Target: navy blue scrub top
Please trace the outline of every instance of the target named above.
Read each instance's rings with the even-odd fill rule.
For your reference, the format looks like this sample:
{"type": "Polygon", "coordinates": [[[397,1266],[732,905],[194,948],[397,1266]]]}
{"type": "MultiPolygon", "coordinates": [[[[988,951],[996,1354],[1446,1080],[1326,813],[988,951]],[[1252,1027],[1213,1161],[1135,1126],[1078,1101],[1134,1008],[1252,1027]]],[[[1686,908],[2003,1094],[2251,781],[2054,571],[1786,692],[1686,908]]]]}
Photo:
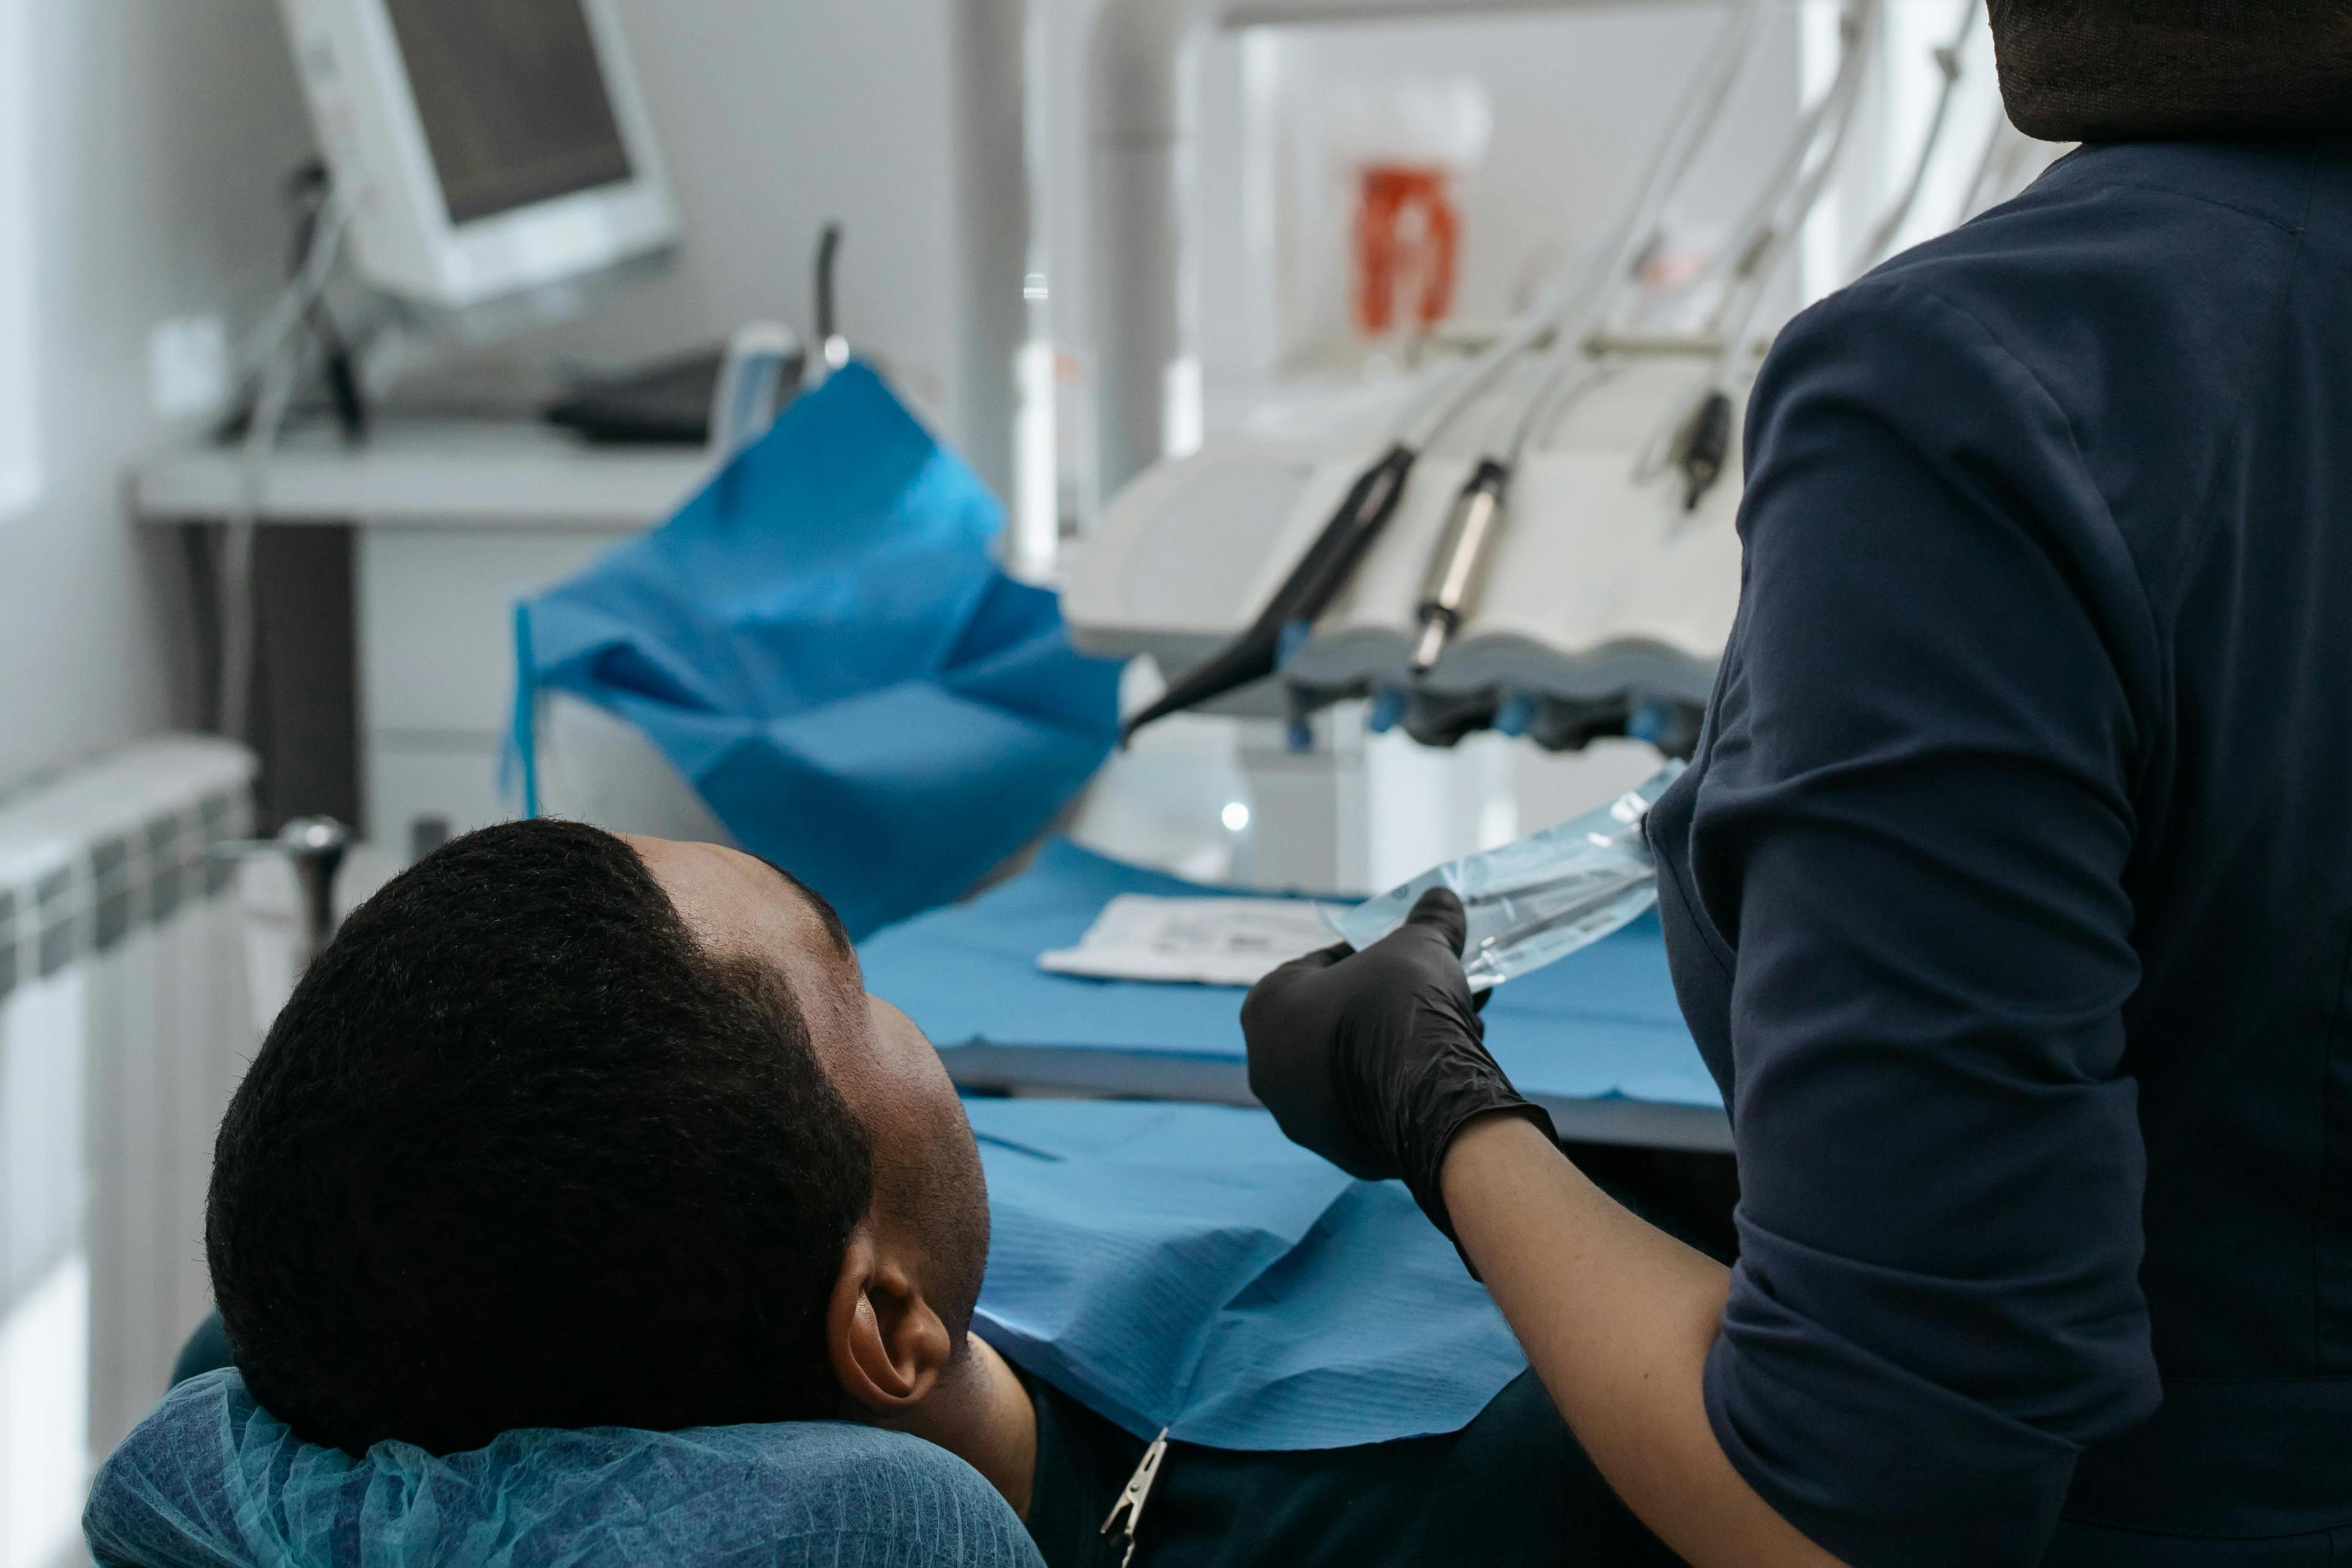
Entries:
{"type": "Polygon", "coordinates": [[[1684,1009],[1732,1110],[1742,1184],[1740,1261],[1705,1384],[1712,1426],[1735,1466],[1789,1521],[1852,1564],[2352,1563],[2352,137],[2258,145],[2126,144],[2075,153],[2018,201],[1895,261],[1799,319],[1770,355],[1749,411],[1744,596],[1695,764],[1653,816],[1674,973],[1684,1009]]]}

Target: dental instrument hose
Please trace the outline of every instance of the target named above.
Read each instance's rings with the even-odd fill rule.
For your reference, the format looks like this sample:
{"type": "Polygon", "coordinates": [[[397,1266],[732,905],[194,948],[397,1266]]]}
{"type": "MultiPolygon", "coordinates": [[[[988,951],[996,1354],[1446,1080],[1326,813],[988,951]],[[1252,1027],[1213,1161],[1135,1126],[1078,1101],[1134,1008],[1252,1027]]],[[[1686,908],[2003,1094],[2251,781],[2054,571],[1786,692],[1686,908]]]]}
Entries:
{"type": "Polygon", "coordinates": [[[1460,417],[1502,371],[1542,340],[1570,296],[1556,289],[1514,330],[1440,385],[1423,406],[1410,407],[1398,420],[1390,447],[1359,477],[1306,553],[1249,626],[1203,663],[1172,683],[1163,696],[1123,725],[1119,744],[1125,747],[1142,728],[1276,673],[1288,644],[1310,626],[1338,595],[1401,505],[1420,453],[1460,417]]]}
{"type": "Polygon", "coordinates": [[[1809,121],[1811,138],[1803,153],[1820,152],[1808,164],[1801,155],[1801,175],[1791,193],[1767,206],[1768,223],[1745,244],[1715,317],[1723,344],[1705,393],[1675,440],[1675,461],[1683,475],[1685,511],[1696,512],[1728,468],[1735,431],[1735,393],[1773,278],[1811,215],[1817,209],[1851,140],[1869,61],[1883,22],[1885,0],[1857,0],[1848,12],[1846,47],[1837,77],[1809,121]]]}
{"type": "Polygon", "coordinates": [[[822,230],[815,268],[815,297],[816,328],[823,366],[819,377],[846,367],[852,356],[849,342],[840,330],[837,312],[837,266],[844,237],[844,226],[838,222],[828,222],[822,230]]]}
{"type": "Polygon", "coordinates": [[[247,362],[257,367],[258,382],[254,408],[241,442],[237,504],[226,521],[221,545],[218,591],[220,605],[220,688],[217,703],[220,733],[240,742],[250,739],[250,696],[258,653],[254,574],[258,520],[263,504],[268,461],[299,384],[310,342],[300,331],[331,279],[353,214],[351,203],[336,189],[329,189],[317,214],[303,264],[247,342],[247,362]]]}
{"type": "Polygon", "coordinates": [[[1586,340],[1607,321],[1653,243],[1666,205],[1711,137],[1764,11],[1752,0],[1728,21],[1654,158],[1636,204],[1607,249],[1573,321],[1559,324],[1505,450],[1484,455],[1458,493],[1426,573],[1416,613],[1421,626],[1409,666],[1415,679],[1429,672],[1473,611],[1506,523],[1510,486],[1537,432],[1606,374],[1606,367],[1592,365],[1580,377],[1572,373],[1587,356],[1586,340]]]}
{"type": "Polygon", "coordinates": [[[1401,505],[1419,455],[1459,419],[1509,366],[1551,334],[1579,342],[1606,315],[1625,277],[1650,243],[1665,203],[1688,171],[1719,116],[1728,83],[1738,73],[1769,0],[1743,0],[1717,42],[1654,159],[1637,202],[1594,276],[1599,300],[1568,323],[1577,293],[1556,288],[1512,330],[1401,418],[1391,445],[1356,481],[1306,554],[1250,626],[1211,658],[1173,683],[1163,696],[1122,726],[1121,745],[1148,725],[1276,673],[1287,644],[1306,632],[1337,597],[1401,505]]]}
{"type": "Polygon", "coordinates": [[[1542,402],[1582,349],[1584,341],[1605,321],[1643,259],[1654,245],[1665,205],[1688,175],[1717,127],[1750,43],[1765,17],[1769,0],[1744,0],[1718,35],[1656,151],[1623,222],[1612,232],[1589,275],[1574,289],[1555,289],[1524,321],[1520,329],[1493,347],[1452,384],[1442,387],[1419,426],[1408,426],[1414,446],[1424,446],[1454,423],[1511,363],[1550,336],[1549,371],[1539,378],[1530,402],[1542,402]]]}
{"type": "Polygon", "coordinates": [[[1416,612],[1420,628],[1410,667],[1416,680],[1434,667],[1464,624],[1474,615],[1507,520],[1508,493],[1519,467],[1538,431],[1560,416],[1574,401],[1608,376],[1614,365],[1596,361],[1581,377],[1562,381],[1547,374],[1528,403],[1505,455],[1483,458],[1458,495],[1427,572],[1416,612]]]}
{"type": "MultiPolygon", "coordinates": [[[[1847,46],[1835,79],[1799,120],[1773,169],[1724,244],[1716,247],[1704,268],[1644,305],[1638,314],[1654,319],[1708,289],[1721,287],[1711,330],[1725,342],[1702,399],[1665,445],[1673,456],[1657,459],[1659,468],[1671,459],[1684,473],[1685,510],[1696,510],[1728,467],[1734,434],[1738,362],[1753,327],[1764,289],[1794,234],[1820,200],[1822,177],[1833,167],[1856,104],[1866,59],[1864,32],[1875,33],[1875,24],[1850,5],[1846,22],[1847,46]],[[1833,128],[1828,154],[1821,154],[1824,128],[1833,128]]],[[[1956,61],[1960,39],[1938,54],[1938,61],[1956,61]]],[[[1971,19],[1981,0],[1969,0],[1971,19]]]]}
{"type": "Polygon", "coordinates": [[[1964,0],[1961,18],[1950,41],[1933,51],[1933,59],[1944,79],[1918,153],[1905,187],[1866,238],[1849,270],[1857,277],[1884,260],[1922,198],[1931,167],[1948,131],[1958,91],[1965,76],[1964,60],[1966,47],[1984,13],[1984,0],[1964,0]]]}
{"type": "Polygon", "coordinates": [[[1165,694],[1122,727],[1122,747],[1146,726],[1275,673],[1289,627],[1297,624],[1311,624],[1337,594],[1401,503],[1418,451],[1400,441],[1391,445],[1378,462],[1360,475],[1304,557],[1248,628],[1209,659],[1170,686],[1165,694]]]}

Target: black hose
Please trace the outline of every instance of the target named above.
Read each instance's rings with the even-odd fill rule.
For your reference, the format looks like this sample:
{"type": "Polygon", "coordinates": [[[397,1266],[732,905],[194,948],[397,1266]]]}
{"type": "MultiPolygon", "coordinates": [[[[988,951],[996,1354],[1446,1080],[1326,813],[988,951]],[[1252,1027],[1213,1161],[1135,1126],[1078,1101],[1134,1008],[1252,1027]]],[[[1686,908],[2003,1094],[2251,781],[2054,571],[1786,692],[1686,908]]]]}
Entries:
{"type": "Polygon", "coordinates": [[[1205,662],[1179,679],[1160,700],[1127,723],[1120,738],[1123,746],[1146,726],[1275,674],[1280,660],[1286,630],[1295,624],[1310,626],[1336,598],[1400,505],[1417,454],[1400,443],[1358,478],[1343,502],[1252,625],[1205,662]]]}
{"type": "MultiPolygon", "coordinates": [[[[347,442],[357,444],[366,440],[372,417],[353,352],[322,290],[310,303],[305,321],[321,352],[324,381],[339,427],[347,442]]],[[[288,268],[289,281],[299,280],[307,266],[320,226],[325,221],[332,192],[332,174],[323,161],[312,161],[298,168],[288,177],[284,195],[296,218],[288,268]]]]}
{"type": "Polygon", "coordinates": [[[1694,418],[1683,447],[1680,465],[1685,479],[1685,504],[1686,511],[1695,511],[1723,475],[1728,460],[1732,437],[1733,404],[1728,395],[1719,390],[1711,393],[1694,418]]]}
{"type": "Polygon", "coordinates": [[[820,346],[837,336],[835,273],[838,257],[843,239],[843,227],[838,222],[827,223],[822,234],[816,263],[815,282],[816,331],[820,346]]]}

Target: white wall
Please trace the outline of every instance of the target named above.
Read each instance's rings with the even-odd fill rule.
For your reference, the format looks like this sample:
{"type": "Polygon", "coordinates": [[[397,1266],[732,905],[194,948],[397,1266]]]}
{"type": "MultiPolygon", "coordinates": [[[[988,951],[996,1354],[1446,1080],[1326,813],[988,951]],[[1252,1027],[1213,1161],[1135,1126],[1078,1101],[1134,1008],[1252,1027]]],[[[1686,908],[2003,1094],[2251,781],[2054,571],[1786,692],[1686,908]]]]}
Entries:
{"type": "Polygon", "coordinates": [[[0,517],[28,507],[37,480],[31,362],[36,320],[31,258],[33,160],[31,154],[30,63],[26,57],[30,25],[26,0],[0,0],[0,517]]]}
{"type": "MultiPolygon", "coordinates": [[[[32,279],[31,452],[42,488],[31,508],[0,514],[0,785],[163,726],[186,675],[174,626],[181,567],[176,542],[133,533],[118,498],[124,468],[167,435],[146,410],[148,333],[167,319],[224,311],[233,329],[255,321],[274,288],[285,236],[277,183],[312,147],[272,0],[0,0],[0,24],[18,23],[26,38],[17,75],[26,82],[32,279]]],[[[811,326],[810,263],[824,220],[847,225],[841,291],[845,326],[856,343],[883,359],[915,402],[953,433],[955,289],[947,0],[623,0],[623,12],[688,225],[686,248],[668,274],[632,289],[615,308],[526,347],[625,362],[719,340],[742,321],[768,316],[811,326]]],[[[7,158],[0,155],[0,228],[5,227],[7,158]]],[[[10,349],[0,297],[0,354],[10,349]]]]}
{"type": "Polygon", "coordinates": [[[670,274],[632,290],[624,307],[552,335],[553,347],[626,361],[715,342],[749,319],[780,318],[806,333],[813,326],[812,265],[819,233],[829,217],[846,226],[839,289],[844,330],[860,349],[879,355],[907,395],[953,427],[954,231],[948,0],[622,0],[624,21],[684,215],[686,243],[670,274]]]}
{"type": "Polygon", "coordinates": [[[0,11],[20,6],[22,112],[0,121],[26,133],[31,280],[32,454],[40,489],[30,505],[0,516],[0,784],[152,731],[166,722],[175,650],[168,632],[179,566],[175,544],[135,536],[119,498],[124,467],[162,433],[147,411],[146,348],[152,327],[172,318],[220,310],[248,321],[271,289],[285,236],[275,193],[281,174],[307,153],[309,139],[271,0],[0,0],[0,11]]]}
{"type": "MultiPolygon", "coordinates": [[[[1210,67],[1211,82],[1244,76],[1253,47],[1264,51],[1273,112],[1257,134],[1270,144],[1278,168],[1273,277],[1247,278],[1238,243],[1211,251],[1203,353],[1212,374],[1265,374],[1349,331],[1342,286],[1356,195],[1327,142],[1328,103],[1347,89],[1381,89],[1406,79],[1468,79],[1485,88],[1496,129],[1481,163],[1459,179],[1454,195],[1464,223],[1456,313],[1466,320],[1499,320],[1532,300],[1552,268],[1598,241],[1621,214],[1728,8],[1704,1],[1472,20],[1302,28],[1226,43],[1210,67]],[[1252,304],[1252,289],[1269,290],[1272,298],[1252,304]]],[[[1668,217],[1672,236],[1686,245],[1727,226],[1794,123],[1800,91],[1794,14],[1777,10],[1759,40],[1684,201],[1668,217]]],[[[1249,229],[1241,187],[1205,158],[1203,201],[1221,212],[1211,229],[1240,239],[1249,229]]]]}
{"type": "MultiPolygon", "coordinates": [[[[131,533],[117,498],[124,465],[163,434],[145,411],[146,342],[158,321],[215,310],[247,323],[273,288],[284,231],[274,187],[310,143],[271,0],[0,0],[0,21],[25,34],[0,79],[26,84],[18,148],[29,197],[32,277],[31,454],[43,488],[32,508],[0,521],[0,784],[157,727],[170,712],[176,546],[131,533]]],[[[713,340],[753,316],[810,325],[809,266],[819,228],[834,216],[849,227],[842,290],[846,328],[953,437],[957,429],[950,0],[621,0],[688,224],[686,249],[668,275],[635,289],[619,308],[548,337],[548,350],[626,361],[713,340]]],[[[1203,174],[1212,378],[1263,374],[1277,346],[1264,290],[1244,251],[1252,222],[1241,160],[1251,117],[1339,76],[1409,69],[1470,70],[1487,80],[1497,115],[1494,151],[1465,195],[1470,224],[1463,308],[1481,314],[1506,304],[1541,252],[1587,237],[1616,203],[1720,6],[1695,2],[1564,16],[1303,30],[1224,40],[1212,52],[1203,174]]],[[[1056,340],[1083,363],[1088,345],[1083,62],[1097,0],[1034,0],[1047,29],[1045,189],[1056,340]]],[[[1793,28],[1783,21],[1751,81],[1717,188],[1735,189],[1739,159],[1785,122],[1794,99],[1793,28]]],[[[1908,0],[1931,31],[1945,29],[1951,0],[1908,0]]],[[[1083,406],[1071,396],[1066,451],[1087,443],[1083,406]]],[[[5,246],[9,160],[0,149],[0,246],[5,246]]],[[[5,266],[0,266],[0,355],[9,354],[5,266]]]]}
{"type": "MultiPolygon", "coordinates": [[[[1728,11],[1718,0],[1678,0],[1549,14],[1258,30],[1219,37],[1203,58],[1197,203],[1202,247],[1202,355],[1213,410],[1235,408],[1234,392],[1297,370],[1301,318],[1320,294],[1337,322],[1339,276],[1308,274],[1323,261],[1302,249],[1303,229],[1348,219],[1342,212],[1299,224],[1297,211],[1325,163],[1311,143],[1324,98],[1337,86],[1421,75],[1475,77],[1487,89],[1496,122],[1486,161],[1457,192],[1466,231],[1458,314],[1492,320],[1526,300],[1548,265],[1598,239],[1619,215],[1699,58],[1728,11]]],[[[1038,0],[1048,29],[1041,209],[1049,237],[1052,332],[1081,389],[1095,353],[1085,130],[1090,37],[1103,0],[1038,0]]],[[[1675,214],[1694,235],[1729,220],[1750,182],[1763,174],[1795,118],[1801,83],[1794,10],[1775,14],[1684,211],[1675,214]]],[[[1065,466],[1083,473],[1091,460],[1092,437],[1080,396],[1064,398],[1065,466]]]]}
{"type": "MultiPolygon", "coordinates": [[[[818,233],[828,217],[847,225],[842,304],[852,339],[887,361],[904,391],[953,438],[962,430],[958,375],[952,0],[620,0],[625,21],[686,216],[687,243],[670,274],[633,289],[621,307],[548,336],[552,351],[625,362],[715,340],[755,316],[811,326],[810,267],[818,233]]],[[[1721,0],[1674,0],[1559,15],[1276,30],[1220,40],[1203,70],[1204,357],[1213,381],[1265,377],[1282,359],[1280,308],[1267,295],[1300,281],[1267,275],[1249,251],[1254,220],[1244,161],[1252,135],[1275,135],[1329,83],[1413,72],[1475,75],[1488,86],[1497,119],[1490,154],[1462,193],[1468,233],[1461,310],[1486,316],[1509,307],[1547,259],[1590,239],[1617,213],[1687,75],[1727,10],[1721,0]]],[[[1043,34],[1039,220],[1047,230],[1054,337],[1082,374],[1090,354],[1085,79],[1088,42],[1101,0],[1030,0],[1043,34]]],[[[1687,207],[1679,216],[1695,237],[1727,216],[1792,121],[1801,85],[1796,6],[1777,14],[1687,207]]],[[[1958,0],[1897,0],[1906,49],[1948,30],[1958,0]]],[[[1091,449],[1080,387],[1065,387],[1063,448],[1075,456],[1091,449]]],[[[1895,153],[1871,160],[1870,184],[1892,178],[1895,153]]],[[[1911,60],[1911,98],[1925,96],[1911,60]]]]}

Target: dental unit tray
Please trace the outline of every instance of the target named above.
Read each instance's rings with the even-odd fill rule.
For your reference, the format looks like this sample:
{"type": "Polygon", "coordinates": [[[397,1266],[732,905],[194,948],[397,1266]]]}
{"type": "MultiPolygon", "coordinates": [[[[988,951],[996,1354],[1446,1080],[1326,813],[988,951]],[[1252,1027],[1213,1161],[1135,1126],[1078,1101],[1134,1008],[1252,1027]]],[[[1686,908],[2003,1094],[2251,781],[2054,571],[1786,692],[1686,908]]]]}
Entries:
{"type": "MultiPolygon", "coordinates": [[[[1422,457],[1402,505],[1304,643],[1289,649],[1279,675],[1213,705],[1219,710],[1275,716],[1349,697],[1409,692],[1423,702],[1480,710],[1457,729],[1477,729],[1518,703],[1524,731],[1554,749],[1574,749],[1651,700],[1695,710],[1705,703],[1737,609],[1742,553],[1735,528],[1740,486],[1717,485],[1696,512],[1685,510],[1682,475],[1654,456],[1692,390],[1687,364],[1635,359],[1619,368],[1525,459],[1479,602],[1434,667],[1415,681],[1411,668],[1423,576],[1457,492],[1476,463],[1475,442],[1443,441],[1422,457]]],[[[1075,563],[1063,603],[1074,641],[1085,651],[1121,658],[1150,653],[1172,682],[1227,645],[1262,612],[1379,448],[1375,439],[1276,440],[1230,436],[1144,474],[1108,506],[1075,563]]]]}
{"type": "MultiPolygon", "coordinates": [[[[1086,979],[1041,970],[1038,954],[1076,945],[1114,899],[1129,893],[1182,900],[1234,893],[1114,861],[1057,838],[1045,844],[1028,870],[967,902],[929,912],[880,932],[858,949],[868,990],[904,1010],[937,1045],[955,1081],[977,1092],[1073,1094],[1251,1104],[1239,1019],[1242,989],[1086,979]]],[[[1484,1015],[1488,1047],[1522,1091],[1546,1107],[1564,1136],[1592,1142],[1724,1152],[1732,1143],[1720,1091],[1696,1050],[1676,1000],[1654,913],[1556,963],[1496,989],[1484,1015]]]]}
{"type": "Polygon", "coordinates": [[[1464,965],[1475,988],[1483,989],[1549,965],[1619,931],[1655,906],[1656,869],[1643,834],[1648,811],[1685,768],[1675,762],[1617,800],[1549,829],[1486,852],[1445,864],[1335,920],[1335,930],[1360,950],[1400,928],[1422,896],[1434,887],[1448,887],[1461,899],[1469,921],[1464,965]]]}

